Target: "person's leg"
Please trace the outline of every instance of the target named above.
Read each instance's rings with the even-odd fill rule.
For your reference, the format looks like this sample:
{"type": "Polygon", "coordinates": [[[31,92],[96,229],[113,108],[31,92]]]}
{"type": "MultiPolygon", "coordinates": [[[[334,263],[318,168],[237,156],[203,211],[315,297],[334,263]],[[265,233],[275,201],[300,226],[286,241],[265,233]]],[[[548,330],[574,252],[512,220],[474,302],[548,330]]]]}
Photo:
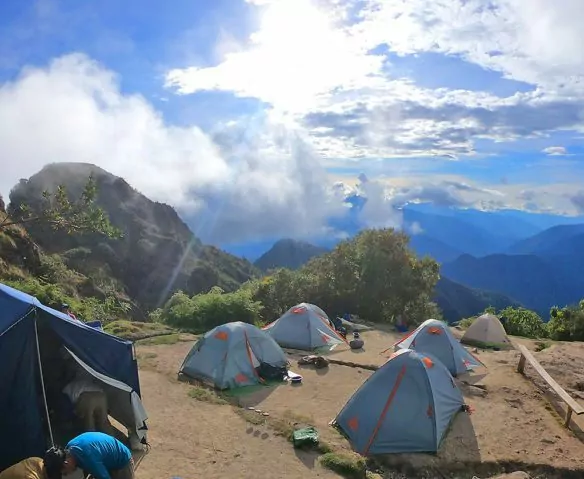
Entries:
{"type": "Polygon", "coordinates": [[[76,416],[80,419],[84,432],[96,431],[95,425],[94,412],[94,408],[93,399],[91,393],[85,392],[80,395],[76,403],[75,408],[75,412],[76,416]]]}
{"type": "Polygon", "coordinates": [[[107,399],[105,393],[97,393],[96,391],[94,402],[95,400],[94,416],[95,424],[98,432],[102,432],[111,436],[115,438],[115,434],[112,426],[109,420],[108,414],[107,399]]]}

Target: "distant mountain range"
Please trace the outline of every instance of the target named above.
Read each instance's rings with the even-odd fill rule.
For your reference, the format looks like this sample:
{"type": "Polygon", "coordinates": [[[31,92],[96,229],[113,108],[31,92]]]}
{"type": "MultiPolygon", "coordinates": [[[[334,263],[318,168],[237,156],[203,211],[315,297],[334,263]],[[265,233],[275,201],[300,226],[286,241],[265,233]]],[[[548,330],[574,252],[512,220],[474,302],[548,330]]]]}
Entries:
{"type": "Polygon", "coordinates": [[[307,242],[290,239],[282,239],[274,244],[270,249],[254,262],[255,266],[263,271],[275,268],[283,268],[296,269],[308,262],[312,258],[328,252],[327,248],[316,246],[307,242]]]}
{"type": "MultiPolygon", "coordinates": [[[[429,204],[411,204],[403,207],[403,227],[411,236],[410,247],[420,256],[431,256],[441,263],[441,273],[444,279],[437,288],[437,299],[443,310],[450,310],[455,317],[457,311],[466,311],[474,308],[462,308],[460,304],[472,304],[471,300],[455,301],[452,291],[457,288],[458,293],[474,298],[481,304],[483,298],[502,304],[520,304],[536,311],[547,320],[550,307],[555,305],[562,306],[579,301],[584,295],[584,217],[573,217],[508,210],[486,212],[477,210],[440,207],[429,204]],[[461,289],[470,287],[470,293],[461,289]]],[[[352,236],[365,227],[359,221],[357,213],[367,199],[354,197],[348,200],[356,208],[345,219],[335,220],[333,227],[341,234],[308,240],[316,248],[330,249],[343,237],[352,236]]],[[[272,267],[278,264],[297,267],[303,258],[311,255],[306,241],[295,258],[282,259],[287,255],[272,251],[265,253],[257,266],[264,269],[264,262],[269,260],[272,267]]],[[[245,245],[248,258],[257,258],[269,248],[264,241],[255,252],[253,243],[245,245]]],[[[228,252],[237,253],[226,245],[228,252]]]]}

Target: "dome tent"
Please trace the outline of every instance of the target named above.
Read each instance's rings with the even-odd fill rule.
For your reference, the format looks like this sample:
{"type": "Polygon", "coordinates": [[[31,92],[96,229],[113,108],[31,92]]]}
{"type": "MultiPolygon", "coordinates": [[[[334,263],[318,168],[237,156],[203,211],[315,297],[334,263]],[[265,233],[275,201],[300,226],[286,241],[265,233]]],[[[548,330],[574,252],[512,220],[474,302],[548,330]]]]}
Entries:
{"type": "Polygon", "coordinates": [[[502,324],[496,315],[488,314],[483,314],[474,320],[461,339],[461,343],[471,343],[496,344],[502,346],[510,347],[511,343],[502,324]]]}
{"type": "Polygon", "coordinates": [[[323,347],[332,347],[346,342],[337,332],[326,314],[322,309],[315,305],[307,303],[300,303],[290,309],[278,319],[270,324],[263,328],[280,346],[296,349],[305,350],[312,350],[323,347]]]}
{"type": "Polygon", "coordinates": [[[404,349],[397,352],[361,386],[349,400],[334,420],[334,424],[345,434],[355,451],[365,456],[379,454],[421,452],[437,452],[451,422],[464,405],[463,397],[454,380],[444,365],[438,360],[430,355],[408,349],[404,349]]]}
{"type": "Polygon", "coordinates": [[[288,362],[284,353],[278,344],[268,335],[253,325],[242,322],[232,322],[218,326],[206,333],[192,348],[185,358],[179,372],[191,378],[210,382],[220,389],[226,389],[257,384],[261,379],[257,370],[264,363],[276,368],[285,368],[288,362]]]}
{"type": "Polygon", "coordinates": [[[452,375],[455,376],[466,372],[474,367],[478,367],[483,364],[466,350],[457,340],[453,335],[447,325],[441,321],[433,319],[428,319],[412,332],[394,345],[396,349],[412,349],[422,353],[427,353],[432,355],[441,361],[447,368],[452,375]]]}

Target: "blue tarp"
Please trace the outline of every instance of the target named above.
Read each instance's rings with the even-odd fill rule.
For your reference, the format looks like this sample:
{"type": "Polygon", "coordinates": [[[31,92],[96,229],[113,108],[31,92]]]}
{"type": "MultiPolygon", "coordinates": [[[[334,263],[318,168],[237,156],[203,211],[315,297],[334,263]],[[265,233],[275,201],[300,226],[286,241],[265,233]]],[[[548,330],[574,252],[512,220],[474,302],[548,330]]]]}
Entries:
{"type": "MultiPolygon", "coordinates": [[[[67,348],[90,367],[103,374],[126,384],[140,395],[137,363],[134,357],[132,343],[73,320],[66,315],[43,305],[34,297],[4,285],[0,285],[0,471],[21,459],[32,456],[42,456],[46,448],[48,430],[45,425],[46,421],[37,356],[35,322],[38,329],[52,330],[62,345],[67,348]]],[[[43,350],[43,336],[39,334],[39,347],[43,350]]]]}

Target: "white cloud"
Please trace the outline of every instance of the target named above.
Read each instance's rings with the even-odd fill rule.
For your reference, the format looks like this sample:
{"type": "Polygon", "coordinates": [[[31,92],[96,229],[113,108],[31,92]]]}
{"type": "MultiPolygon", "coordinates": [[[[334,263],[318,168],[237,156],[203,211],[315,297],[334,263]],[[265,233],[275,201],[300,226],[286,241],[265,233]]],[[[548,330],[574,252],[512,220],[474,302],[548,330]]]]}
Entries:
{"type": "Polygon", "coordinates": [[[305,142],[300,133],[275,125],[266,118],[243,127],[225,127],[212,138],[196,127],[184,128],[167,125],[159,113],[141,96],[122,94],[112,73],[84,56],[76,54],[59,58],[43,69],[26,69],[14,82],[0,85],[0,156],[2,160],[0,191],[5,194],[21,178],[31,176],[49,162],[86,162],[95,164],[126,179],[130,184],[154,200],[167,202],[189,215],[196,227],[196,232],[205,238],[219,241],[240,239],[253,234],[300,234],[320,228],[325,218],[342,209],[342,200],[329,196],[325,174],[318,157],[305,142]]]}
{"type": "Polygon", "coordinates": [[[182,94],[215,89],[258,98],[281,110],[287,111],[310,131],[313,144],[322,155],[331,158],[446,156],[456,159],[475,155],[475,140],[507,141],[545,136],[556,130],[584,130],[584,31],[580,27],[584,4],[579,0],[497,0],[486,3],[482,0],[413,0],[409,1],[349,0],[342,2],[331,0],[249,0],[262,6],[263,20],[259,29],[251,38],[251,48],[235,50],[216,66],[171,70],[167,75],[167,85],[182,94]],[[406,79],[394,77],[379,49],[381,45],[400,55],[434,52],[461,57],[484,68],[499,71],[506,77],[532,84],[535,90],[502,98],[486,92],[421,88],[406,79]]]}
{"type": "Polygon", "coordinates": [[[237,50],[225,56],[225,60],[217,66],[205,68],[194,67],[173,70],[167,73],[167,86],[175,87],[179,93],[186,94],[204,90],[230,90],[240,95],[259,98],[288,111],[303,111],[316,105],[319,95],[325,94],[337,87],[361,82],[364,76],[377,72],[383,59],[379,56],[366,55],[360,46],[352,41],[343,29],[336,28],[328,10],[318,8],[309,0],[281,0],[274,2],[261,2],[269,5],[263,14],[260,29],[251,36],[251,47],[245,51],[237,50]]]}
{"type": "Polygon", "coordinates": [[[542,152],[550,156],[563,156],[567,155],[567,150],[565,147],[559,146],[549,146],[551,147],[543,148],[542,152]]]}

